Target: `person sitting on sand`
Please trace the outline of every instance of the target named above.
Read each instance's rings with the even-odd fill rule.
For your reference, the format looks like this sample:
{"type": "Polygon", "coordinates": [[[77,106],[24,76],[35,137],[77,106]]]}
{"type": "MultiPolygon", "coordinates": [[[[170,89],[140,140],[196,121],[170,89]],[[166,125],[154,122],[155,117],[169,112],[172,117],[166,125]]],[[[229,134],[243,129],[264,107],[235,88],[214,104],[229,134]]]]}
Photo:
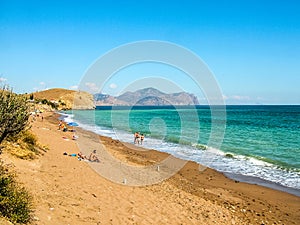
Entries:
{"type": "Polygon", "coordinates": [[[68,131],[68,129],[65,124],[62,124],[61,128],[62,126],[62,131],[64,132],[68,131]]]}
{"type": "Polygon", "coordinates": [[[96,150],[93,150],[93,151],[90,155],[88,159],[89,161],[94,162],[100,162],[100,161],[96,155],[96,150]]]}
{"type": "Polygon", "coordinates": [[[72,140],[77,140],[78,138],[78,136],[74,134],[73,133],[72,140]]]}

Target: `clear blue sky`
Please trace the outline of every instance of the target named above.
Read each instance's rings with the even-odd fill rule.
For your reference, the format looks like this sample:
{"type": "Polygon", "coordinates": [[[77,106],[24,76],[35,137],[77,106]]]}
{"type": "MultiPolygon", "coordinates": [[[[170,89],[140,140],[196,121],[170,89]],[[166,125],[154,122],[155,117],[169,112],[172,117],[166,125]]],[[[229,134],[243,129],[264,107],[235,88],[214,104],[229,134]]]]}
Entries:
{"type": "MultiPolygon", "coordinates": [[[[300,2],[296,0],[278,1],[246,1],[188,1],[87,1],[29,1],[0,0],[0,82],[9,84],[18,93],[31,92],[53,87],[70,88],[77,85],[90,65],[98,58],[111,49],[130,42],[145,40],[159,40],[172,42],[189,49],[199,56],[208,66],[214,74],[222,90],[227,104],[300,104],[300,2]]],[[[123,88],[132,77],[122,78],[113,80],[105,91],[112,94],[123,88]]],[[[186,84],[183,89],[190,92],[198,92],[193,87],[186,84]]],[[[177,82],[173,75],[165,75],[172,81],[177,82]]],[[[158,67],[154,75],[158,75],[158,67]]]]}

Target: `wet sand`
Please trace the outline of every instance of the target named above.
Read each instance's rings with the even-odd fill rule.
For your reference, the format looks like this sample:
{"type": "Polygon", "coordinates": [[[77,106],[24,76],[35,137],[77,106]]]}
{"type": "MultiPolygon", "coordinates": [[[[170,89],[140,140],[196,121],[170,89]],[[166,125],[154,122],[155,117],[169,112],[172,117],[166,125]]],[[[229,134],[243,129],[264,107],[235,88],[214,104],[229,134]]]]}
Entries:
{"type": "Polygon", "coordinates": [[[49,147],[48,151],[33,161],[27,161],[14,158],[6,154],[3,157],[6,162],[11,162],[15,165],[19,178],[34,196],[35,208],[35,219],[33,224],[300,224],[300,198],[294,195],[253,184],[249,184],[230,179],[221,173],[189,161],[185,162],[172,158],[174,164],[160,164],[164,160],[170,158],[168,154],[152,150],[146,150],[130,144],[124,143],[77,128],[75,133],[79,136],[79,140],[72,140],[72,132],[63,132],[58,130],[58,115],[53,113],[45,113],[43,122],[37,119],[32,125],[32,131],[37,135],[40,142],[49,147]],[[97,149],[97,155],[100,159],[99,163],[80,160],[75,157],[63,155],[64,152],[77,154],[80,150],[87,156],[93,149],[97,149]],[[183,166],[179,171],[169,178],[163,176],[175,163],[183,166]],[[163,180],[155,184],[150,184],[159,179],[163,180]]]}

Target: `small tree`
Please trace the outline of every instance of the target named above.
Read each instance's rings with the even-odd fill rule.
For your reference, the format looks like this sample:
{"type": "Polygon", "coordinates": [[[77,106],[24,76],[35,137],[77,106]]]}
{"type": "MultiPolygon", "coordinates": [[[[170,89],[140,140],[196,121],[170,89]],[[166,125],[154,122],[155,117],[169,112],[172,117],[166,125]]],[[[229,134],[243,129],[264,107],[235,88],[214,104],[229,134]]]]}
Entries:
{"type": "Polygon", "coordinates": [[[27,102],[27,99],[25,95],[18,95],[14,93],[6,85],[0,89],[0,144],[7,137],[16,135],[27,127],[29,123],[29,106],[27,102]]]}

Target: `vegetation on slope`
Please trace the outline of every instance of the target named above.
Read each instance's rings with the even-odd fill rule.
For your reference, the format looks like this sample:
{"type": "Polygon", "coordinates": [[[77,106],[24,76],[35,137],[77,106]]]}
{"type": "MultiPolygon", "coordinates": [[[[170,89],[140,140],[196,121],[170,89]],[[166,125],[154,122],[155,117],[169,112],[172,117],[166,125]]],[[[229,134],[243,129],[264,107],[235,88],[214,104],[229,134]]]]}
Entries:
{"type": "Polygon", "coordinates": [[[4,165],[2,161],[0,161],[0,214],[5,217],[9,220],[14,223],[27,223],[31,221],[32,209],[32,198],[26,189],[19,184],[16,180],[16,175],[9,171],[8,167],[4,165]]]}
{"type": "MultiPolygon", "coordinates": [[[[0,131],[0,155],[3,148],[6,148],[11,143],[14,145],[18,146],[22,145],[25,150],[32,152],[36,151],[35,147],[36,145],[36,138],[28,131],[29,127],[29,115],[30,117],[29,106],[26,96],[13,93],[13,91],[5,86],[0,89],[0,125],[1,123],[0,131]]],[[[8,169],[8,166],[4,165],[3,161],[0,158],[0,215],[6,218],[13,223],[26,223],[30,222],[32,213],[32,199],[28,191],[17,182],[15,174],[8,169]]],[[[7,148],[12,152],[16,148],[7,148]]]]}

